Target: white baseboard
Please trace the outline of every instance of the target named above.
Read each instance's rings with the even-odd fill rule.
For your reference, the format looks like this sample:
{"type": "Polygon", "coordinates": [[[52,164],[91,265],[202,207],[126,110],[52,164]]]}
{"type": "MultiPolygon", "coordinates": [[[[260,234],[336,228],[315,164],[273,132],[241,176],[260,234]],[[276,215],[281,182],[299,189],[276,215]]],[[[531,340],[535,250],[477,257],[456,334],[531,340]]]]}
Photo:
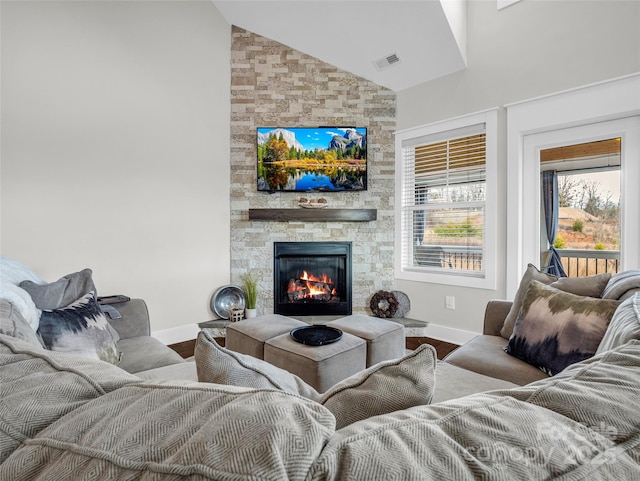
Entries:
{"type": "Polygon", "coordinates": [[[425,335],[432,338],[459,345],[464,344],[481,333],[458,329],[430,323],[425,330],[425,335]]]}
{"type": "Polygon", "coordinates": [[[151,331],[151,335],[167,345],[169,345],[185,341],[194,340],[200,331],[198,324],[190,324],[162,330],[151,331]]]}

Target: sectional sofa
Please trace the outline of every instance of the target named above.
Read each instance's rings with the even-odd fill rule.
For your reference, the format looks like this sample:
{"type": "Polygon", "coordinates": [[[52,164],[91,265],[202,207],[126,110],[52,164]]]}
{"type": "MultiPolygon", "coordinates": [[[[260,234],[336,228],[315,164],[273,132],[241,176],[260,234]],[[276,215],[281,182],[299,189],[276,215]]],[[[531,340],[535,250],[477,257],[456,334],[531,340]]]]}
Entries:
{"type": "MultiPolygon", "coordinates": [[[[90,357],[45,349],[29,323],[11,301],[0,303],[0,479],[23,480],[41,479],[80,480],[88,479],[295,480],[361,480],[384,479],[422,480],[603,479],[640,479],[640,416],[636,413],[640,392],[640,294],[633,294],[617,306],[597,352],[555,373],[521,386],[446,362],[436,362],[434,349],[426,345],[398,360],[377,364],[316,397],[304,384],[284,373],[226,350],[201,333],[196,350],[196,362],[180,361],[150,340],[146,357],[141,346],[126,351],[148,333],[125,322],[129,315],[142,312],[140,302],[118,308],[124,315],[121,323],[111,321],[122,353],[119,365],[90,357]],[[189,372],[198,365],[228,372],[229,384],[190,381],[189,372]]],[[[546,302],[564,294],[544,291],[536,284],[528,288],[513,330],[524,337],[523,320],[546,302]]]]}

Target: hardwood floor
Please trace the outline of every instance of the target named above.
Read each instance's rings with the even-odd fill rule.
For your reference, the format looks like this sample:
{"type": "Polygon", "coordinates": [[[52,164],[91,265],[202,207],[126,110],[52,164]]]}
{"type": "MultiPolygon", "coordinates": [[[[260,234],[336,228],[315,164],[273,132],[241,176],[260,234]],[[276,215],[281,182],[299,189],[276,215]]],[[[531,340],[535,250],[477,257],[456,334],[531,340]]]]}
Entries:
{"type": "MultiPolygon", "coordinates": [[[[460,346],[443,341],[426,337],[411,337],[406,339],[406,348],[409,349],[414,350],[422,344],[430,344],[435,347],[438,355],[438,359],[443,359],[448,354],[460,346]]],[[[184,358],[188,358],[194,355],[195,339],[169,345],[169,346],[184,358]]],[[[222,346],[224,346],[225,338],[216,338],[216,341],[222,346]]]]}
{"type": "Polygon", "coordinates": [[[423,344],[429,344],[433,345],[436,349],[438,359],[442,360],[447,355],[459,347],[458,345],[435,339],[426,337],[412,337],[406,339],[406,349],[414,350],[418,347],[423,344]]]}

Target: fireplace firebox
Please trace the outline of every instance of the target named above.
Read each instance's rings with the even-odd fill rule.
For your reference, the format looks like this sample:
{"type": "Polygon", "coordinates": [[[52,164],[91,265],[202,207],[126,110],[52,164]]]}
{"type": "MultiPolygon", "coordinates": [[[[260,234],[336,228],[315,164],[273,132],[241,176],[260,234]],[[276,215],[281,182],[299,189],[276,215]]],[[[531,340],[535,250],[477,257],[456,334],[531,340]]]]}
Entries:
{"type": "Polygon", "coordinates": [[[274,310],[275,314],[304,316],[327,315],[350,315],[352,311],[352,293],[351,242],[275,242],[274,247],[274,310]]]}

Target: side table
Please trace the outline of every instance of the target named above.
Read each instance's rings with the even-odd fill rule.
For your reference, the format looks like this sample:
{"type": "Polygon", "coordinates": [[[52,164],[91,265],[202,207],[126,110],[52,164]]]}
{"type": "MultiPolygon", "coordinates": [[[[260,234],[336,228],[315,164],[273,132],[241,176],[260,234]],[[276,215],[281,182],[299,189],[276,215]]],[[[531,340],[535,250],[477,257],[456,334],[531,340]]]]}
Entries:
{"type": "Polygon", "coordinates": [[[226,327],[233,322],[225,319],[215,319],[198,323],[200,329],[206,328],[211,330],[211,333],[215,340],[218,344],[224,347],[226,340],[226,327]]]}

